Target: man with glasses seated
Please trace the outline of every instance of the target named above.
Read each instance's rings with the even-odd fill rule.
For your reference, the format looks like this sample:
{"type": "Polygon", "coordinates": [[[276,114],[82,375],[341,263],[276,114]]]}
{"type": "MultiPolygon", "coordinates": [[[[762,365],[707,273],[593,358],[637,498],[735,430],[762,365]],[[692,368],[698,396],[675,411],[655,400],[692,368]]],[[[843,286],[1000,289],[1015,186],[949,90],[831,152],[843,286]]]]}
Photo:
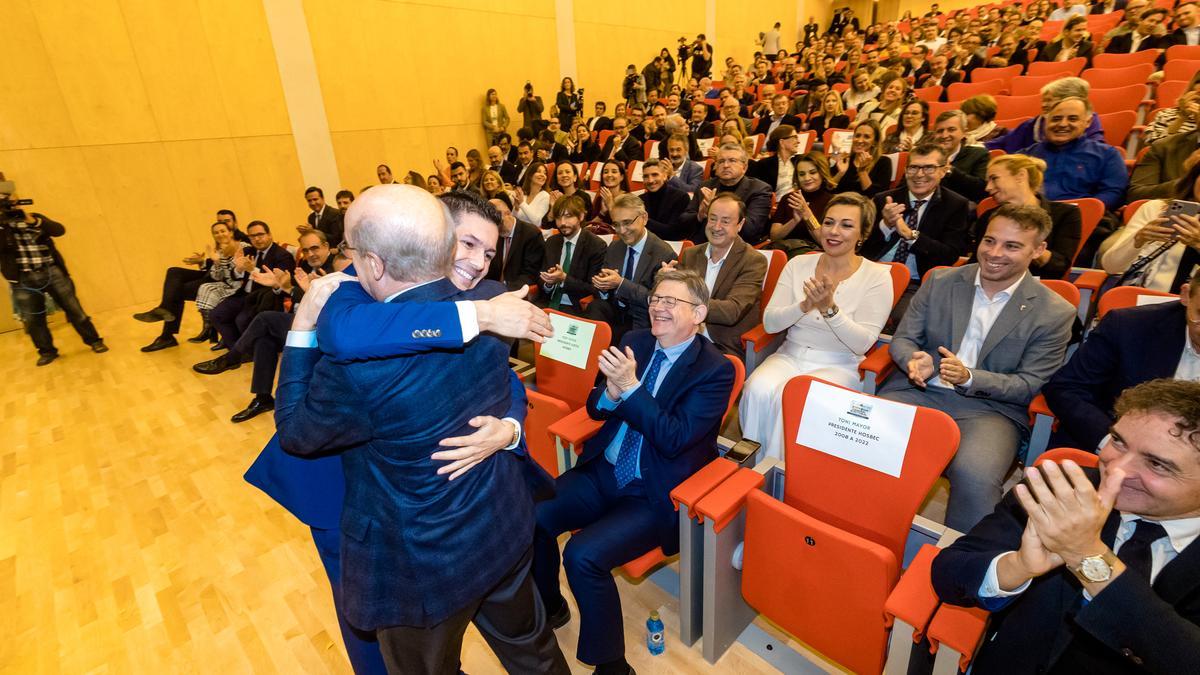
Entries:
{"type": "Polygon", "coordinates": [[[608,323],[612,328],[614,342],[630,330],[650,328],[647,300],[656,275],[664,265],[677,259],[672,247],[647,229],[648,216],[645,205],[639,197],[631,194],[623,194],[616,199],[612,210],[613,224],[617,236],[607,248],[600,273],[591,278],[592,284],[598,292],[596,299],[588,306],[587,317],[608,323]]]}
{"type": "Polygon", "coordinates": [[[678,521],[669,492],[717,456],[716,438],[734,381],[734,368],[706,337],[698,334],[707,316],[708,292],[702,277],[693,271],[664,270],[648,299],[651,329],[629,332],[617,347],[610,347],[600,355],[600,370],[605,379],[592,391],[587,403],[588,416],[605,422],[596,435],[585,443],[577,465],[556,479],[556,497],[537,504],[533,574],[552,627],[561,627],[570,620],[570,610],[560,590],[560,566],[564,567],[580,613],[577,659],[596,666],[597,675],[634,673],[626,660],[621,603],[611,569],[661,546],[669,556],[678,550],[678,521]],[[569,530],[573,532],[560,558],[558,537],[569,530]]]}
{"type": "Polygon", "coordinates": [[[720,147],[713,165],[714,177],[703,182],[680,219],[680,224],[689,224],[693,234],[688,239],[698,244],[706,240],[705,227],[708,217],[708,208],[717,193],[734,192],[746,206],[746,222],[740,236],[752,246],[765,239],[769,229],[769,219],[771,207],[771,186],[761,180],[746,175],[748,166],[748,154],[743,147],[735,143],[726,143],[720,147]]]}
{"type": "Polygon", "coordinates": [[[874,198],[876,210],[880,215],[879,227],[873,229],[863,245],[861,253],[867,259],[879,262],[900,262],[910,269],[910,281],[902,297],[893,310],[891,322],[896,324],[903,315],[924,274],[933,267],[953,265],[959,257],[967,252],[974,212],[968,199],[941,184],[948,167],[945,150],[931,142],[924,142],[911,151],[905,175],[905,186],[881,193],[874,198]]]}

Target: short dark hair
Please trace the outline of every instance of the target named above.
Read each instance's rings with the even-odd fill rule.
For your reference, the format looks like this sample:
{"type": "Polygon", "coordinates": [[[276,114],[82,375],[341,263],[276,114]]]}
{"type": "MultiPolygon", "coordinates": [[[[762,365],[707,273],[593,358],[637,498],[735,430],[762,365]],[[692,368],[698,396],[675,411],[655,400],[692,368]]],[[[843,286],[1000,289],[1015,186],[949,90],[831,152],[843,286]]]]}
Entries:
{"type": "Polygon", "coordinates": [[[324,198],[323,190],[321,188],[314,186],[310,186],[306,188],[304,193],[305,197],[312,192],[316,192],[323,200],[324,198]]]}
{"type": "Polygon", "coordinates": [[[1139,21],[1146,19],[1148,17],[1156,14],[1161,15],[1165,18],[1169,13],[1167,9],[1158,6],[1154,6],[1139,14],[1139,21]]]}
{"type": "Polygon", "coordinates": [[[505,204],[507,208],[511,211],[513,209],[513,205],[512,200],[509,196],[505,191],[501,190],[501,191],[489,198],[489,200],[495,200],[500,201],[505,204]]]}
{"type": "Polygon", "coordinates": [[[518,145],[518,148],[530,148],[532,151],[532,146],[530,142],[527,140],[522,139],[518,145]]]}
{"type": "Polygon", "coordinates": [[[231,217],[236,225],[237,219],[236,214],[232,210],[226,209],[220,209],[215,213],[219,216],[223,215],[227,215],[231,217]]]}
{"type": "Polygon", "coordinates": [[[480,195],[469,191],[452,191],[441,194],[439,198],[447,208],[455,224],[465,215],[476,215],[499,227],[501,219],[499,211],[480,195]]]}
{"type": "Polygon", "coordinates": [[[935,142],[931,140],[926,140],[922,139],[915,148],[909,152],[909,157],[916,156],[928,156],[935,153],[941,156],[943,163],[948,159],[945,150],[935,142]]]}
{"type": "Polygon", "coordinates": [[[329,245],[327,233],[317,229],[309,229],[300,235],[300,239],[306,236],[316,236],[319,240],[321,244],[329,245]]]}
{"type": "Polygon", "coordinates": [[[711,214],[711,206],[718,202],[729,201],[735,202],[738,206],[739,220],[745,220],[746,204],[735,192],[720,192],[710,203],[709,211],[711,214]]]}
{"type": "Polygon", "coordinates": [[[253,220],[246,226],[247,234],[251,228],[258,227],[262,227],[265,233],[270,234],[270,228],[268,224],[263,221],[259,220],[253,220]]]}
{"type": "Polygon", "coordinates": [[[1118,418],[1137,413],[1157,413],[1175,418],[1174,426],[1171,435],[1186,441],[1195,449],[1200,450],[1200,382],[1195,382],[1166,378],[1161,378],[1141,383],[1124,391],[1116,401],[1114,409],[1118,418]]]}
{"type": "Polygon", "coordinates": [[[340,200],[343,198],[348,197],[353,203],[355,196],[353,192],[347,189],[342,189],[336,193],[335,197],[335,201],[340,200]]]}
{"type": "Polygon", "coordinates": [[[1070,17],[1066,22],[1063,27],[1064,32],[1072,30],[1076,26],[1082,23],[1086,25],[1087,21],[1085,17],[1075,14],[1070,17]]]}
{"type": "Polygon", "coordinates": [[[570,195],[565,195],[561,197],[551,206],[550,215],[552,220],[556,220],[565,215],[573,215],[582,218],[586,216],[589,210],[589,206],[586,200],[579,191],[570,195]]]}
{"type": "Polygon", "coordinates": [[[387,169],[388,173],[392,173],[391,167],[386,164],[379,164],[378,166],[377,164],[377,169],[382,168],[387,169]]]}
{"type": "Polygon", "coordinates": [[[506,132],[501,132],[495,136],[495,140],[498,145],[502,141],[507,141],[511,143],[511,136],[506,132]]]}
{"type": "Polygon", "coordinates": [[[1004,217],[1016,223],[1021,230],[1036,230],[1039,243],[1045,241],[1052,229],[1052,221],[1048,213],[1039,206],[1007,203],[1000,206],[993,212],[990,222],[994,222],[997,217],[1004,217]]]}
{"type": "Polygon", "coordinates": [[[460,161],[456,161],[451,163],[449,168],[452,172],[461,168],[465,170],[465,164],[460,161]]]}
{"type": "Polygon", "coordinates": [[[607,109],[607,104],[603,101],[596,101],[594,105],[602,108],[607,109]]]}

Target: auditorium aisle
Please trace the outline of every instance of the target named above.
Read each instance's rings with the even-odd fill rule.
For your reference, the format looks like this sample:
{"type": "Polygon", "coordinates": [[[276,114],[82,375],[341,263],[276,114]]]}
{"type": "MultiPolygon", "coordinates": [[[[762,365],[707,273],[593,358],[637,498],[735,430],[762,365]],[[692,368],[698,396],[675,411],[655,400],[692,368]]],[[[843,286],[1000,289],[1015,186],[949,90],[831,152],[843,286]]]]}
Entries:
{"type": "MultiPolygon", "coordinates": [[[[21,332],[0,333],[0,554],[0,670],[9,673],[348,673],[325,576],[305,527],[242,479],[242,474],[272,432],[269,414],[237,426],[227,420],[248,401],[249,366],[211,378],[191,372],[191,364],[209,358],[208,346],[188,344],[146,356],[137,350],[152,339],[157,329],[132,320],[130,307],[93,317],[112,351],[103,355],[90,354],[58,314],[51,322],[62,357],[47,367],[35,368],[35,353],[21,332]]],[[[713,668],[705,663],[698,647],[684,650],[675,639],[678,626],[675,600],[650,581],[635,585],[620,578],[629,659],[639,673],[772,673],[776,670],[738,644],[713,668]],[[651,609],[660,609],[669,631],[667,655],[653,658],[644,648],[644,621],[651,609]]],[[[472,627],[463,654],[464,670],[472,675],[503,672],[485,644],[472,627]]],[[[579,622],[576,617],[557,634],[575,673],[591,672],[573,659],[579,622]]],[[[181,336],[196,333],[195,314],[189,311],[181,336]]]]}

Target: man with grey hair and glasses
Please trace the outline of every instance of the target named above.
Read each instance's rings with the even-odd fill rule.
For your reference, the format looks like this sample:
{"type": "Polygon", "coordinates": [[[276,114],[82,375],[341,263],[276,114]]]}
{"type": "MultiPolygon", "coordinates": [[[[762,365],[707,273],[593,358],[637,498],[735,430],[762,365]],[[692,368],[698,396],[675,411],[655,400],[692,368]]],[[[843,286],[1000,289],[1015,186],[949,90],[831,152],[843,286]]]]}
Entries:
{"type": "Polygon", "coordinates": [[[754,245],[765,239],[768,233],[771,202],[771,186],[760,180],[746,175],[749,157],[745,149],[736,143],[727,143],[720,146],[713,167],[714,177],[702,183],[680,219],[680,223],[690,225],[693,234],[688,239],[697,244],[706,241],[705,227],[708,219],[708,209],[715,195],[724,192],[734,192],[746,206],[745,225],[739,235],[748,243],[754,245]]]}

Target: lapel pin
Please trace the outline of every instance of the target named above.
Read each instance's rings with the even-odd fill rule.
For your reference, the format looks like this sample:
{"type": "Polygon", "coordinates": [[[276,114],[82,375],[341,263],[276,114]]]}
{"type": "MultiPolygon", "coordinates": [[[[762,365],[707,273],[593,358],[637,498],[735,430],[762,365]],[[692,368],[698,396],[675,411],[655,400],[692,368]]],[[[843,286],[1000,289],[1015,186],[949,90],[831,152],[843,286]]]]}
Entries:
{"type": "Polygon", "coordinates": [[[1019,308],[1020,311],[1025,311],[1027,305],[1023,304],[1021,304],[1019,308]]]}

